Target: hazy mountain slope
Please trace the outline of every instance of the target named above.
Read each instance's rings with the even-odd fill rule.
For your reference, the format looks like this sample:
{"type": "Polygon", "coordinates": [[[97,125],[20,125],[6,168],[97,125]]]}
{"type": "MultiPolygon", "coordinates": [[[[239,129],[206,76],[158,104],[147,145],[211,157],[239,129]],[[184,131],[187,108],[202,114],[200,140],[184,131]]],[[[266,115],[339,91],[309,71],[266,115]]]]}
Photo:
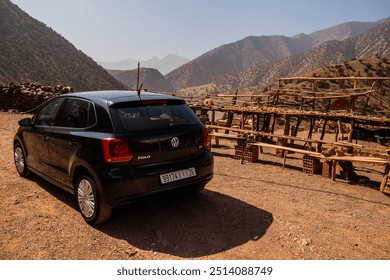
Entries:
{"type": "Polygon", "coordinates": [[[342,24],[306,35],[307,34],[299,34],[293,37],[279,36],[250,36],[239,41],[221,46],[208,52],[173,71],[166,75],[167,79],[177,88],[182,88],[210,83],[215,77],[219,78],[225,75],[234,74],[245,70],[250,67],[256,66],[261,67],[267,64],[272,63],[283,58],[302,53],[329,40],[342,40],[363,33],[379,23],[370,23],[352,22],[342,24]]]}
{"type": "Polygon", "coordinates": [[[148,65],[145,64],[144,66],[150,68],[154,68],[158,70],[161,74],[165,75],[170,72],[178,68],[191,60],[179,56],[171,54],[169,54],[169,55],[163,58],[156,61],[152,64],[148,65]]]}
{"type": "Polygon", "coordinates": [[[332,27],[318,31],[312,33],[308,35],[312,43],[313,47],[316,47],[328,41],[333,40],[343,41],[343,40],[357,36],[365,32],[374,27],[380,23],[380,21],[376,22],[358,22],[349,22],[345,23],[332,27]]]}
{"type": "MultiPolygon", "coordinates": [[[[161,92],[172,92],[176,90],[169,82],[158,70],[150,68],[146,68],[140,67],[140,84],[143,83],[143,89],[147,89],[148,91],[161,92]]],[[[110,74],[120,81],[124,84],[128,86],[129,88],[136,89],[137,83],[137,70],[108,70],[110,74]]]]}
{"type": "Polygon", "coordinates": [[[166,75],[167,79],[178,88],[200,85],[211,82],[214,77],[219,77],[228,74],[236,73],[253,65],[264,64],[298,53],[304,50],[300,44],[296,42],[296,39],[283,36],[262,36],[258,37],[250,36],[234,43],[224,45],[210,51],[166,75]]]}
{"type": "Polygon", "coordinates": [[[105,69],[114,70],[131,70],[137,68],[139,61],[142,67],[158,69],[157,70],[164,75],[174,70],[190,61],[185,58],[172,54],[170,54],[165,57],[161,59],[156,57],[150,59],[145,61],[132,59],[130,58],[119,61],[113,62],[99,62],[105,69]]]}
{"type": "Polygon", "coordinates": [[[75,91],[86,90],[111,89],[124,89],[126,87],[115,79],[106,71],[89,57],[77,49],[63,37],[42,23],[34,19],[17,7],[8,0],[0,0],[0,34],[1,38],[0,51],[0,83],[19,82],[25,82],[30,81],[52,85],[61,84],[73,87],[75,91]]]}
{"type": "Polygon", "coordinates": [[[377,55],[383,57],[390,57],[390,20],[387,20],[363,34],[354,38],[343,40],[345,41],[330,41],[299,55],[291,56],[260,67],[251,67],[243,71],[236,75],[230,75],[217,80],[219,91],[230,91],[239,88],[243,89],[254,88],[261,88],[271,84],[278,78],[297,76],[314,70],[315,69],[331,64],[340,63],[350,59],[377,55]]]}

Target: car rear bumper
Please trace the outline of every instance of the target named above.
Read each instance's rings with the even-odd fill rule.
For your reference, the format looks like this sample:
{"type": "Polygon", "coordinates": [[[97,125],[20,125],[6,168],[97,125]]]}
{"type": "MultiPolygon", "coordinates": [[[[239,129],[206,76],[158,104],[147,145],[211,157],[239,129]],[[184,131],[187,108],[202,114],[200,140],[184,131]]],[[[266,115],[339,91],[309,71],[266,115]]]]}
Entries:
{"type": "Polygon", "coordinates": [[[109,176],[103,180],[101,186],[103,198],[108,205],[115,207],[127,204],[139,198],[169,190],[182,188],[183,189],[207,184],[213,177],[213,173],[214,161],[211,152],[206,152],[202,157],[197,159],[173,164],[154,166],[156,167],[137,168],[121,167],[113,168],[108,172],[109,176]],[[161,182],[160,175],[180,170],[191,168],[192,166],[196,171],[196,176],[164,184],[161,182]]]}

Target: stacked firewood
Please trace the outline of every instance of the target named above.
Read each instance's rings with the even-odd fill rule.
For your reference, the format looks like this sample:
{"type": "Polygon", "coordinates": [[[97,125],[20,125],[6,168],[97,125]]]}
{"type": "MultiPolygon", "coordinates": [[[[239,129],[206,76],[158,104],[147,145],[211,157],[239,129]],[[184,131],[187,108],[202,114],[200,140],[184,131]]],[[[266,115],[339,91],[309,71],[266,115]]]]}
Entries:
{"type": "Polygon", "coordinates": [[[27,112],[32,110],[44,102],[53,97],[62,94],[73,92],[73,90],[71,87],[59,85],[55,86],[48,86],[42,85],[35,83],[25,83],[17,84],[11,83],[7,85],[0,85],[0,110],[3,111],[9,111],[9,110],[21,112],[27,112]]]}

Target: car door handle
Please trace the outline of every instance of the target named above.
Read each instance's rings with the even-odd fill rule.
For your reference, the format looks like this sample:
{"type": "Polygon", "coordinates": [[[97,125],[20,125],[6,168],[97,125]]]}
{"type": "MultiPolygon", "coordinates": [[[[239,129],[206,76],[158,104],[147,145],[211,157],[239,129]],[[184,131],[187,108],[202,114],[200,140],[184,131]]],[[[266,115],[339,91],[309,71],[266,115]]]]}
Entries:
{"type": "Polygon", "coordinates": [[[70,143],[69,141],[69,145],[72,149],[73,148],[77,147],[78,143],[73,141],[71,141],[70,143]]]}

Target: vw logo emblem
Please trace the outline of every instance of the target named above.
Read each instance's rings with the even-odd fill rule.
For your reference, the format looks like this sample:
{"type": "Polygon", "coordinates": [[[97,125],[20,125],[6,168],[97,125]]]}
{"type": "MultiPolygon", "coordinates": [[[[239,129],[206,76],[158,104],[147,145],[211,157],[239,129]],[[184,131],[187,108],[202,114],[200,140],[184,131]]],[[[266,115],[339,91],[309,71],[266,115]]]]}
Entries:
{"type": "Polygon", "coordinates": [[[179,138],[175,137],[174,136],[171,140],[171,143],[172,147],[176,148],[178,147],[180,143],[179,138]]]}

